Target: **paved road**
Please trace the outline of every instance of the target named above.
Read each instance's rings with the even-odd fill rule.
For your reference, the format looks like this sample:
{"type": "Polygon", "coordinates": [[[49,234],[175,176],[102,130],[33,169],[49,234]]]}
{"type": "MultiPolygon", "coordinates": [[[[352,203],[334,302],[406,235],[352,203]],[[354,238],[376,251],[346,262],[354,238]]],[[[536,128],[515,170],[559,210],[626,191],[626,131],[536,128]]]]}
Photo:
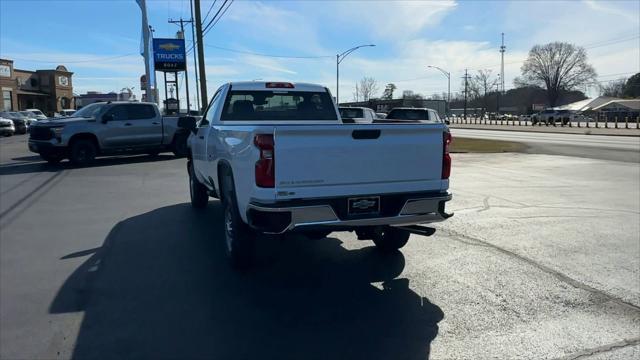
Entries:
{"type": "Polygon", "coordinates": [[[261,246],[260,262],[252,273],[239,274],[229,271],[223,255],[221,209],[214,199],[203,212],[189,208],[184,159],[136,157],[100,159],[94,167],[75,169],[66,164],[52,168],[27,152],[23,136],[0,140],[0,359],[106,358],[311,359],[533,359],[550,358],[627,359],[640,357],[640,223],[640,165],[582,158],[524,154],[454,154],[452,184],[455,197],[449,208],[457,213],[430,238],[414,235],[407,246],[392,256],[383,257],[367,242],[358,241],[352,233],[335,233],[317,242],[298,236],[261,246]]]}
{"type": "Polygon", "coordinates": [[[565,134],[509,131],[464,129],[454,128],[451,130],[454,137],[484,139],[520,142],[529,145],[531,153],[542,153],[575,156],[632,162],[640,162],[640,137],[593,135],[565,134]]]}

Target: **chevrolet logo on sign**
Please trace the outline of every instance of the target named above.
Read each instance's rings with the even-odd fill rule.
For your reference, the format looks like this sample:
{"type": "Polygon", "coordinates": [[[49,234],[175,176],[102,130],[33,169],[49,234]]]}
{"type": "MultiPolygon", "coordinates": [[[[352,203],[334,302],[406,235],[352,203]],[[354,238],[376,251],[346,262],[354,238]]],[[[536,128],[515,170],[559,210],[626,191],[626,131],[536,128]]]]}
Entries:
{"type": "Polygon", "coordinates": [[[159,45],[159,49],[160,48],[167,51],[174,51],[180,48],[180,45],[177,45],[173,43],[167,43],[159,45]]]}
{"type": "Polygon", "coordinates": [[[186,70],[186,59],[184,39],[169,39],[155,38],[153,41],[153,50],[154,68],[158,71],[169,71],[174,72],[186,70]]]}

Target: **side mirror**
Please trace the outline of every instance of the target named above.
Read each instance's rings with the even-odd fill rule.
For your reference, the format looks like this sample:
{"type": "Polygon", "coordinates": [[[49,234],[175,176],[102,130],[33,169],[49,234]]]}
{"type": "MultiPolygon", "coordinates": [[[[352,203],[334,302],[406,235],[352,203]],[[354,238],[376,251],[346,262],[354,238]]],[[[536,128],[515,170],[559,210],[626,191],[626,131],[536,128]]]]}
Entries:
{"type": "Polygon", "coordinates": [[[106,114],[102,116],[102,123],[106,123],[114,120],[114,115],[112,114],[106,114]]]}
{"type": "Polygon", "coordinates": [[[196,118],[192,116],[183,116],[178,119],[177,127],[181,128],[186,129],[195,134],[196,132],[196,118]]]}
{"type": "Polygon", "coordinates": [[[450,120],[449,119],[445,119],[444,122],[446,125],[450,125],[450,120]]]}

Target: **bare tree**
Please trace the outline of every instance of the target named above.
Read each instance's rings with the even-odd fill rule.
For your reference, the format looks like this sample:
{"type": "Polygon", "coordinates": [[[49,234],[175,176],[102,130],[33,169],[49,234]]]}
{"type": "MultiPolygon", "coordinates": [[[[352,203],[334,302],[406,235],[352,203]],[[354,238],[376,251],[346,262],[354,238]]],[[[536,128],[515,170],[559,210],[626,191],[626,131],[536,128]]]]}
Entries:
{"type": "Polygon", "coordinates": [[[602,96],[617,97],[622,97],[625,89],[626,79],[622,78],[623,79],[614,80],[610,82],[600,85],[600,93],[602,96]]]}
{"type": "Polygon", "coordinates": [[[381,98],[386,100],[390,100],[393,99],[393,93],[397,88],[395,84],[391,83],[390,83],[386,85],[385,89],[381,98]]]}
{"type": "Polygon", "coordinates": [[[478,91],[478,98],[481,97],[483,98],[483,113],[486,112],[487,106],[487,94],[498,82],[497,78],[492,77],[492,70],[478,70],[477,74],[471,78],[470,83],[474,84],[472,87],[476,93],[478,91]]]}
{"type": "Polygon", "coordinates": [[[373,95],[377,93],[379,89],[377,83],[377,81],[373,78],[368,77],[364,77],[359,81],[359,85],[357,89],[358,93],[358,98],[362,99],[362,101],[366,101],[370,100],[373,95]]]}
{"type": "Polygon", "coordinates": [[[424,96],[421,94],[413,92],[415,91],[409,90],[404,90],[402,96],[403,99],[415,99],[419,100],[424,99],[424,96]]]}
{"type": "Polygon", "coordinates": [[[518,79],[518,85],[533,85],[546,86],[548,102],[550,106],[555,106],[561,90],[572,90],[593,80],[596,78],[596,73],[593,67],[587,63],[587,57],[585,49],[582,47],[567,43],[559,42],[554,42],[544,45],[535,45],[530,51],[527,59],[521,68],[522,77],[518,79]]]}

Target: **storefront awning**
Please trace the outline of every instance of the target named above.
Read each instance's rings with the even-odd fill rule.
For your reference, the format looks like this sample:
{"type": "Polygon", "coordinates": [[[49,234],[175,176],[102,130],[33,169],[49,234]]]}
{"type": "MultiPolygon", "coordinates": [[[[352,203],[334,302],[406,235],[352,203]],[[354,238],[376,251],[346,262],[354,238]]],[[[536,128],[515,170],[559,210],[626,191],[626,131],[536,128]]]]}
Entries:
{"type": "Polygon", "coordinates": [[[49,96],[49,94],[38,92],[21,90],[17,90],[17,95],[24,95],[41,96],[49,96]]]}

